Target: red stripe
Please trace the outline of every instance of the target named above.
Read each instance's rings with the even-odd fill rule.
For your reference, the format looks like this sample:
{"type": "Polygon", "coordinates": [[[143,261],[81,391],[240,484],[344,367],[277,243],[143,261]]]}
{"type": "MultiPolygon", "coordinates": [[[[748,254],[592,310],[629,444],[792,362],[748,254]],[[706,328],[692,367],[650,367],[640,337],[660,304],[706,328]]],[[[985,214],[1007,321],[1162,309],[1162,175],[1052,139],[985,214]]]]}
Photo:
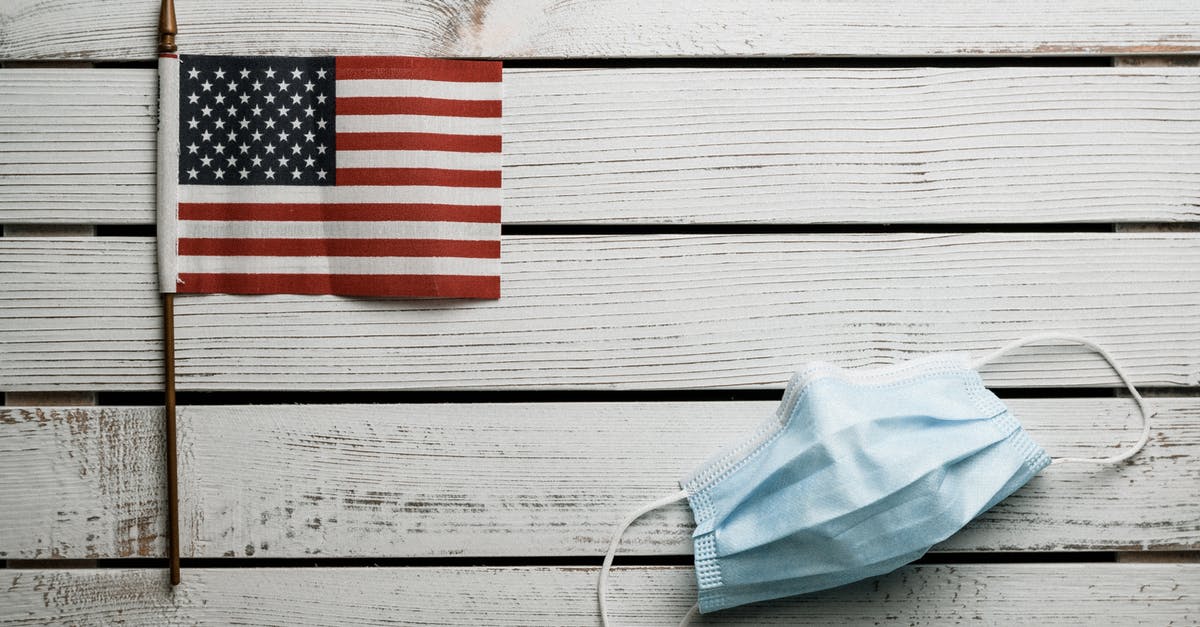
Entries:
{"type": "Polygon", "coordinates": [[[172,53],[159,53],[158,57],[163,58],[178,58],[178,54],[172,53]]]}
{"type": "Polygon", "coordinates": [[[282,294],[310,294],[314,295],[333,294],[351,296],[456,298],[498,299],[500,295],[500,278],[496,276],[426,275],[323,275],[301,274],[208,274],[180,273],[177,291],[181,293],[282,294]]]}
{"type": "Polygon", "coordinates": [[[501,188],[501,172],[497,170],[459,170],[428,168],[336,168],[336,183],[341,186],[364,185],[469,187],[478,188],[501,188]]]}
{"type": "Polygon", "coordinates": [[[419,115],[482,118],[501,118],[501,100],[462,100],[414,97],[340,97],[336,99],[336,115],[419,115]]]}
{"type": "Polygon", "coordinates": [[[353,203],[303,204],[274,203],[270,204],[241,203],[179,203],[179,220],[250,221],[432,221],[486,223],[499,223],[501,219],[501,206],[476,206],[436,204],[362,204],[353,203]]]}
{"type": "Polygon", "coordinates": [[[399,132],[389,133],[336,133],[336,150],[425,150],[482,153],[501,153],[502,143],[501,136],[486,136],[399,132]]]}
{"type": "Polygon", "coordinates": [[[336,76],[337,80],[356,79],[407,79],[464,82],[500,82],[502,78],[502,66],[501,62],[471,61],[406,57],[389,57],[355,56],[353,57],[336,57],[336,76]]]}
{"type": "Polygon", "coordinates": [[[179,238],[178,243],[178,255],[219,256],[367,257],[444,257],[498,259],[500,255],[500,242],[495,240],[405,239],[375,239],[255,238],[179,238]]]}

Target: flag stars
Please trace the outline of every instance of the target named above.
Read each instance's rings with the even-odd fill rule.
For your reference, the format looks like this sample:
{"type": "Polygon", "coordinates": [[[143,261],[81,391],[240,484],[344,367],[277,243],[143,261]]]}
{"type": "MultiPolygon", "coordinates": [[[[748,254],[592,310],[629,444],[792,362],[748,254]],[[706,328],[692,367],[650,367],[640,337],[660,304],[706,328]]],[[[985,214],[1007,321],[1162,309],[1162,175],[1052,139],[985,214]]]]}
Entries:
{"type": "Polygon", "coordinates": [[[179,70],[193,84],[181,94],[181,143],[179,176],[181,182],[205,185],[302,185],[309,184],[332,185],[335,177],[332,156],[334,152],[333,69],[297,65],[292,69],[276,70],[257,60],[220,59],[236,64],[228,70],[213,63],[216,59],[195,60],[196,66],[179,70]]]}

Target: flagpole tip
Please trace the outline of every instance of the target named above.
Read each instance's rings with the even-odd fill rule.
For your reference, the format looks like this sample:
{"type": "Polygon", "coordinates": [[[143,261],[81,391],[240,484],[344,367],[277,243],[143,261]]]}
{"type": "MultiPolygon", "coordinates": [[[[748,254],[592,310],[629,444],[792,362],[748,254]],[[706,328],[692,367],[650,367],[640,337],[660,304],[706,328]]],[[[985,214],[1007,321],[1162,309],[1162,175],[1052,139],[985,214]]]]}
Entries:
{"type": "Polygon", "coordinates": [[[177,25],[173,0],[162,0],[160,9],[158,53],[173,53],[177,51],[177,47],[175,41],[175,37],[177,33],[177,25]]]}

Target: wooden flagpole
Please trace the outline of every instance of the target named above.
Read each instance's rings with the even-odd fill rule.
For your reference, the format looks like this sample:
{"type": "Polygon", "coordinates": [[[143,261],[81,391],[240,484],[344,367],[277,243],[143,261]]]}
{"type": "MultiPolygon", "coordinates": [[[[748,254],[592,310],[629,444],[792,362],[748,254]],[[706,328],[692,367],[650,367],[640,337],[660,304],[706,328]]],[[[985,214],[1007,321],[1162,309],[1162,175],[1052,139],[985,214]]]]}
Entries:
{"type": "MultiPolygon", "coordinates": [[[[173,587],[181,582],[180,564],[177,457],[174,319],[174,293],[163,292],[165,384],[167,494],[168,508],[170,582],[173,587]]],[[[162,0],[160,8],[158,54],[174,54],[177,50],[175,39],[177,27],[173,0],[162,0]]]]}

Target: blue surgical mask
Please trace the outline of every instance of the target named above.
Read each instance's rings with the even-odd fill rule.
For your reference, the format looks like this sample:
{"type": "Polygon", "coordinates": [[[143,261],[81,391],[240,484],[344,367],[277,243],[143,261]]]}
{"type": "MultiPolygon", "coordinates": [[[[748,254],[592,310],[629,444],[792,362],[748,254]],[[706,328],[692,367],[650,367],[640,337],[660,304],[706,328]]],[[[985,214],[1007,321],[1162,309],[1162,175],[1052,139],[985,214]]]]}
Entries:
{"type": "Polygon", "coordinates": [[[1069,336],[1037,336],[1014,342],[974,362],[960,354],[935,354],[884,368],[848,370],[818,361],[793,375],[777,412],[753,431],[716,454],[680,481],[683,490],[647,505],[628,516],[617,531],[601,570],[598,588],[602,619],[607,626],[605,591],[608,571],[624,528],[646,512],[686,497],[697,525],[693,537],[699,601],[683,622],[697,611],[706,613],[749,603],[827,589],[885,573],[913,561],[1008,496],[1053,462],[1119,463],[1135,454],[1149,439],[1150,408],[1108,353],[1087,339],[1069,336]],[[1134,446],[1118,456],[1094,459],[1051,459],[1025,431],[1004,403],[985,388],[977,368],[1022,346],[1049,340],[1064,341],[1090,347],[1109,362],[1131,391],[1143,414],[1142,435],[1134,446]]]}

